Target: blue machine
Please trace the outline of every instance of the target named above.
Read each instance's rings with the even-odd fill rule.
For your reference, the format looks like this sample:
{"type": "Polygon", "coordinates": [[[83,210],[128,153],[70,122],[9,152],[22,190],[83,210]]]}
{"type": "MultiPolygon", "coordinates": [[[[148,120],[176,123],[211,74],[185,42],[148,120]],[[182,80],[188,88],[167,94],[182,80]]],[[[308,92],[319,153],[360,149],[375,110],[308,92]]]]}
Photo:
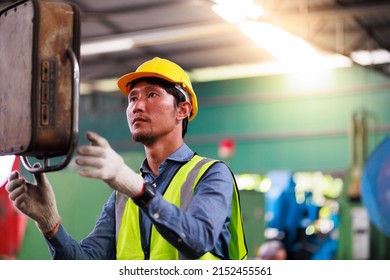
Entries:
{"type": "Polygon", "coordinates": [[[366,207],[372,222],[376,227],[388,237],[390,237],[390,136],[386,137],[374,151],[367,160],[363,170],[361,190],[362,194],[362,201],[365,206],[366,207]]]}
{"type": "Polygon", "coordinates": [[[305,193],[304,201],[300,203],[297,202],[296,191],[296,184],[293,178],[293,173],[285,171],[275,171],[267,174],[272,183],[270,190],[265,195],[265,219],[266,225],[265,238],[269,240],[276,239],[282,241],[287,252],[287,259],[334,259],[337,248],[337,238],[335,233],[338,228],[338,211],[333,211],[329,208],[328,214],[326,218],[332,225],[332,230],[325,233],[315,229],[315,225],[322,222],[320,212],[323,207],[330,207],[314,205],[311,192],[305,193]],[[314,229],[311,232],[307,229],[314,229]]]}

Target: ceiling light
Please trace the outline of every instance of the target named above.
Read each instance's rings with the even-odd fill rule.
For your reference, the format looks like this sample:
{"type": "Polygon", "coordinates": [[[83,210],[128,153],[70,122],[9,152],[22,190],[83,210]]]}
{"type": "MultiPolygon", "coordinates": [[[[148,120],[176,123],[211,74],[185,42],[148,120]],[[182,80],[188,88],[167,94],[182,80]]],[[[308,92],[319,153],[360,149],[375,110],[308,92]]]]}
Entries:
{"type": "Polygon", "coordinates": [[[82,56],[84,56],[100,54],[112,52],[123,51],[128,50],[132,48],[134,44],[134,41],[130,38],[107,38],[98,41],[88,42],[82,43],[81,46],[80,51],[82,56]]]}
{"type": "Polygon", "coordinates": [[[239,0],[241,1],[233,0],[213,0],[216,4],[212,6],[213,11],[230,23],[239,23],[244,21],[248,19],[258,19],[264,15],[264,9],[260,6],[255,4],[253,0],[239,0]]]}
{"type": "Polygon", "coordinates": [[[188,73],[191,79],[195,82],[201,82],[221,80],[234,79],[252,77],[266,75],[278,74],[287,72],[287,69],[280,62],[274,61],[272,62],[263,63],[243,64],[227,65],[225,66],[211,67],[194,69],[188,73]]]}
{"type": "Polygon", "coordinates": [[[263,22],[257,22],[251,21],[249,22],[244,22],[239,25],[240,30],[247,36],[282,62],[294,68],[304,68],[308,66],[318,65],[323,63],[323,57],[311,46],[301,38],[290,33],[269,23],[263,22]]]}
{"type": "Polygon", "coordinates": [[[94,90],[92,84],[88,83],[80,83],[80,95],[85,95],[93,93],[94,90]]]}
{"type": "Polygon", "coordinates": [[[371,65],[379,64],[390,63],[390,54],[387,50],[381,49],[376,49],[378,50],[366,51],[364,50],[352,52],[351,55],[352,60],[359,64],[364,66],[371,65]]]}
{"type": "Polygon", "coordinates": [[[117,80],[117,78],[111,78],[107,79],[104,79],[95,81],[94,86],[95,90],[102,92],[108,92],[106,93],[114,92],[118,91],[117,80]]]}
{"type": "Polygon", "coordinates": [[[116,78],[109,78],[107,79],[103,79],[97,80],[87,83],[81,83],[80,86],[80,94],[83,95],[90,94],[94,92],[109,93],[116,92],[118,91],[117,80],[116,78]]]}
{"type": "MultiPolygon", "coordinates": [[[[269,62],[246,64],[240,64],[220,66],[216,67],[198,68],[188,72],[191,80],[195,82],[202,82],[222,80],[244,78],[269,75],[288,74],[294,73],[295,68],[288,67],[283,63],[279,61],[269,61],[269,62]]],[[[349,58],[336,54],[324,54],[324,64],[317,68],[311,66],[309,73],[313,74],[318,74],[321,70],[325,70],[350,67],[352,64],[349,58]]],[[[301,70],[298,74],[302,74],[301,70]]]]}

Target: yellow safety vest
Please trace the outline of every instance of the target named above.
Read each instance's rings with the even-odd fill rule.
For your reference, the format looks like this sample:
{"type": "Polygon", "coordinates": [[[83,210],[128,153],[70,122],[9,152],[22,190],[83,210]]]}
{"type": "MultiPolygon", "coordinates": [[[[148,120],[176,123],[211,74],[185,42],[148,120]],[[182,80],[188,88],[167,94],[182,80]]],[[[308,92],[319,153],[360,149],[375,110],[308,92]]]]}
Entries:
{"type": "MultiPolygon", "coordinates": [[[[117,260],[144,260],[145,258],[141,243],[139,219],[139,208],[133,201],[122,194],[117,193],[116,213],[117,233],[117,260]]],[[[195,155],[191,160],[182,166],[173,178],[163,196],[168,201],[183,209],[187,208],[191,200],[194,191],[199,180],[208,168],[217,161],[195,155]]],[[[247,249],[243,230],[238,190],[234,179],[233,178],[234,190],[232,200],[232,208],[231,221],[228,227],[231,235],[229,250],[230,259],[235,259],[239,260],[247,258],[247,249]]],[[[178,250],[162,237],[152,224],[150,239],[150,260],[177,260],[186,258],[178,250]]],[[[209,252],[199,259],[212,260],[221,259],[209,252]]]]}

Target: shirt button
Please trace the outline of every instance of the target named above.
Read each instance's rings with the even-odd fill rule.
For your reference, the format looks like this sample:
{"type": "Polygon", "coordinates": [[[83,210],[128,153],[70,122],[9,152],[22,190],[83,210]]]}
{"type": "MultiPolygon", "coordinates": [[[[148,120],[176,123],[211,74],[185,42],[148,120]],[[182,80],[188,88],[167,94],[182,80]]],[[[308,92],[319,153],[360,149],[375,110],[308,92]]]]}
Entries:
{"type": "Polygon", "coordinates": [[[159,212],[155,212],[153,215],[154,218],[157,219],[159,218],[159,212]]]}

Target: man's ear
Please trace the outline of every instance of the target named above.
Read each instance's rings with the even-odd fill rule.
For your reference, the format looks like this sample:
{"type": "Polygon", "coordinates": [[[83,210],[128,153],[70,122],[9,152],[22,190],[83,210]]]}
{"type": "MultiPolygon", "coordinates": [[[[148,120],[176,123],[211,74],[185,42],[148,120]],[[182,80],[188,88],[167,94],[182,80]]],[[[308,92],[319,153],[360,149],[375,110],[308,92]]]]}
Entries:
{"type": "Polygon", "coordinates": [[[192,110],[192,106],[190,102],[184,101],[186,102],[180,102],[178,106],[178,114],[177,116],[179,120],[182,120],[189,116],[192,110]]]}

